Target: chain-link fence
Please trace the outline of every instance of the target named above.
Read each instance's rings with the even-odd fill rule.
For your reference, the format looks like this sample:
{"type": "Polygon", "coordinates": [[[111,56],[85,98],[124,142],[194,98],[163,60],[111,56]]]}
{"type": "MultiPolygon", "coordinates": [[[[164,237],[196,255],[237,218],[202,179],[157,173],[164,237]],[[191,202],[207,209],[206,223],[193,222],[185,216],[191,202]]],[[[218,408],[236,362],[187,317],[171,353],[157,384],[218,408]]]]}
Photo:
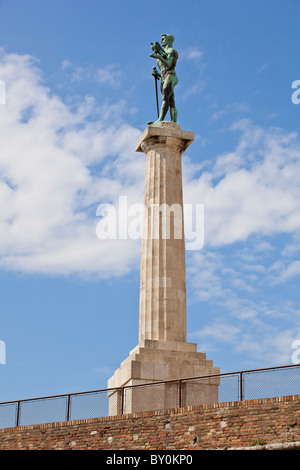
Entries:
{"type": "Polygon", "coordinates": [[[300,364],[277,367],[234,372],[208,376],[185,378],[169,381],[135,385],[112,389],[106,389],[70,394],[0,403],[0,428],[14,427],[24,425],[66,421],[126,414],[131,413],[174,408],[213,403],[275,397],[300,394],[300,364]]]}

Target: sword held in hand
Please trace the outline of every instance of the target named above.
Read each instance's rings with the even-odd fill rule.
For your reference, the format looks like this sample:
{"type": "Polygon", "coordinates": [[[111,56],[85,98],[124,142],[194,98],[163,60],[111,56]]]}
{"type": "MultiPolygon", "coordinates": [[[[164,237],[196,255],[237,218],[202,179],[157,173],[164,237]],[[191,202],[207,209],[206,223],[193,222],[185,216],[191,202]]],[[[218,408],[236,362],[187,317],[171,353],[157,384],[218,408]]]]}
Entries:
{"type": "Polygon", "coordinates": [[[155,66],[153,66],[152,76],[153,75],[155,80],[155,84],[156,97],[157,111],[157,115],[159,119],[159,109],[158,92],[158,88],[157,83],[161,77],[161,76],[157,70],[155,66]]]}

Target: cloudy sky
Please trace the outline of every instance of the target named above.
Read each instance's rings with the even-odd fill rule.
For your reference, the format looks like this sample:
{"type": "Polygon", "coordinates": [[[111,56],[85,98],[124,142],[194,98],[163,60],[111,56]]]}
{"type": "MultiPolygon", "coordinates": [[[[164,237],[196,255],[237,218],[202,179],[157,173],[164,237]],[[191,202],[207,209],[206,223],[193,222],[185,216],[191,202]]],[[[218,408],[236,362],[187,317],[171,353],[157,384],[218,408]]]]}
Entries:
{"type": "Polygon", "coordinates": [[[138,319],[140,240],[99,240],[96,235],[98,205],[108,203],[117,206],[120,196],[126,196],[130,204],[143,203],[145,156],[134,152],[135,144],[148,122],[156,117],[155,97],[150,42],[158,41],[162,33],[173,33],[178,54],[176,100],[181,128],[195,133],[195,140],[183,157],[184,203],[204,204],[204,245],[202,249],[186,251],[188,341],[198,343],[198,350],[205,353],[222,372],[292,363],[293,342],[300,340],[300,139],[299,134],[300,108],[295,80],[300,80],[299,43],[299,2],[295,0],[258,0],[166,1],[158,8],[143,0],[42,0],[1,0],[0,5],[0,270],[0,339],[6,346],[6,364],[0,364],[0,401],[102,388],[106,387],[107,380],[138,342],[138,319]]]}

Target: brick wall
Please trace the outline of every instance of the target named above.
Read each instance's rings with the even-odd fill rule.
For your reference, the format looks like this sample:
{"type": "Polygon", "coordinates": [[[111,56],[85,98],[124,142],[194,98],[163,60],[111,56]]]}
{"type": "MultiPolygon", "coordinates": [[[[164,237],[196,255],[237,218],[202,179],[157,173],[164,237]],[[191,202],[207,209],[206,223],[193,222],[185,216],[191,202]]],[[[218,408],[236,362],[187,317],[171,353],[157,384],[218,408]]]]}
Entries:
{"type": "Polygon", "coordinates": [[[154,450],[177,449],[181,450],[227,448],[252,445],[256,442],[260,444],[291,443],[300,442],[300,395],[294,396],[204,405],[172,410],[166,410],[114,417],[96,418],[85,420],[39,425],[25,426],[0,430],[0,449],[104,449],[108,450],[129,449],[145,449],[154,450]]]}

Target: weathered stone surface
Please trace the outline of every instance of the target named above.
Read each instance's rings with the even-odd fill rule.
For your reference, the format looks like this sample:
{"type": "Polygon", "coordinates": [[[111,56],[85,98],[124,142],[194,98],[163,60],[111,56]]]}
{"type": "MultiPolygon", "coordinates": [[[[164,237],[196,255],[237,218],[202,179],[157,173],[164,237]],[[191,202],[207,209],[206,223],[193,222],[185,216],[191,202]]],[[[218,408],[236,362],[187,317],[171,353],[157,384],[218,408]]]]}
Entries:
{"type": "Polygon", "coordinates": [[[147,157],[144,202],[145,209],[140,272],[140,300],[139,343],[145,339],[186,342],[186,287],[184,230],[181,156],[184,151],[193,140],[193,133],[181,131],[179,124],[166,122],[160,127],[148,126],[137,143],[136,150],[145,152],[147,157]],[[163,207],[167,210],[160,215],[158,209],[163,207]],[[157,208],[157,212],[153,209],[153,205],[157,208]]]}
{"type": "MultiPolygon", "coordinates": [[[[147,127],[136,144],[136,151],[146,153],[146,170],[145,181],[143,233],[140,272],[139,340],[138,344],[108,382],[108,387],[112,388],[166,380],[204,375],[218,374],[220,369],[213,367],[212,361],[206,360],[206,355],[197,351],[196,344],[186,342],[186,283],[182,177],[181,156],[194,139],[193,132],[182,131],[178,123],[162,122],[147,127]]],[[[149,397],[145,400],[146,389],[137,388],[127,393],[126,412],[132,412],[167,408],[170,396],[175,393],[170,384],[149,390],[149,397]]],[[[202,397],[201,402],[207,403],[218,400],[218,382],[189,383],[185,392],[185,404],[193,404],[196,395],[202,397]]],[[[117,413],[119,400],[118,392],[110,394],[110,414],[117,413]]]]}

